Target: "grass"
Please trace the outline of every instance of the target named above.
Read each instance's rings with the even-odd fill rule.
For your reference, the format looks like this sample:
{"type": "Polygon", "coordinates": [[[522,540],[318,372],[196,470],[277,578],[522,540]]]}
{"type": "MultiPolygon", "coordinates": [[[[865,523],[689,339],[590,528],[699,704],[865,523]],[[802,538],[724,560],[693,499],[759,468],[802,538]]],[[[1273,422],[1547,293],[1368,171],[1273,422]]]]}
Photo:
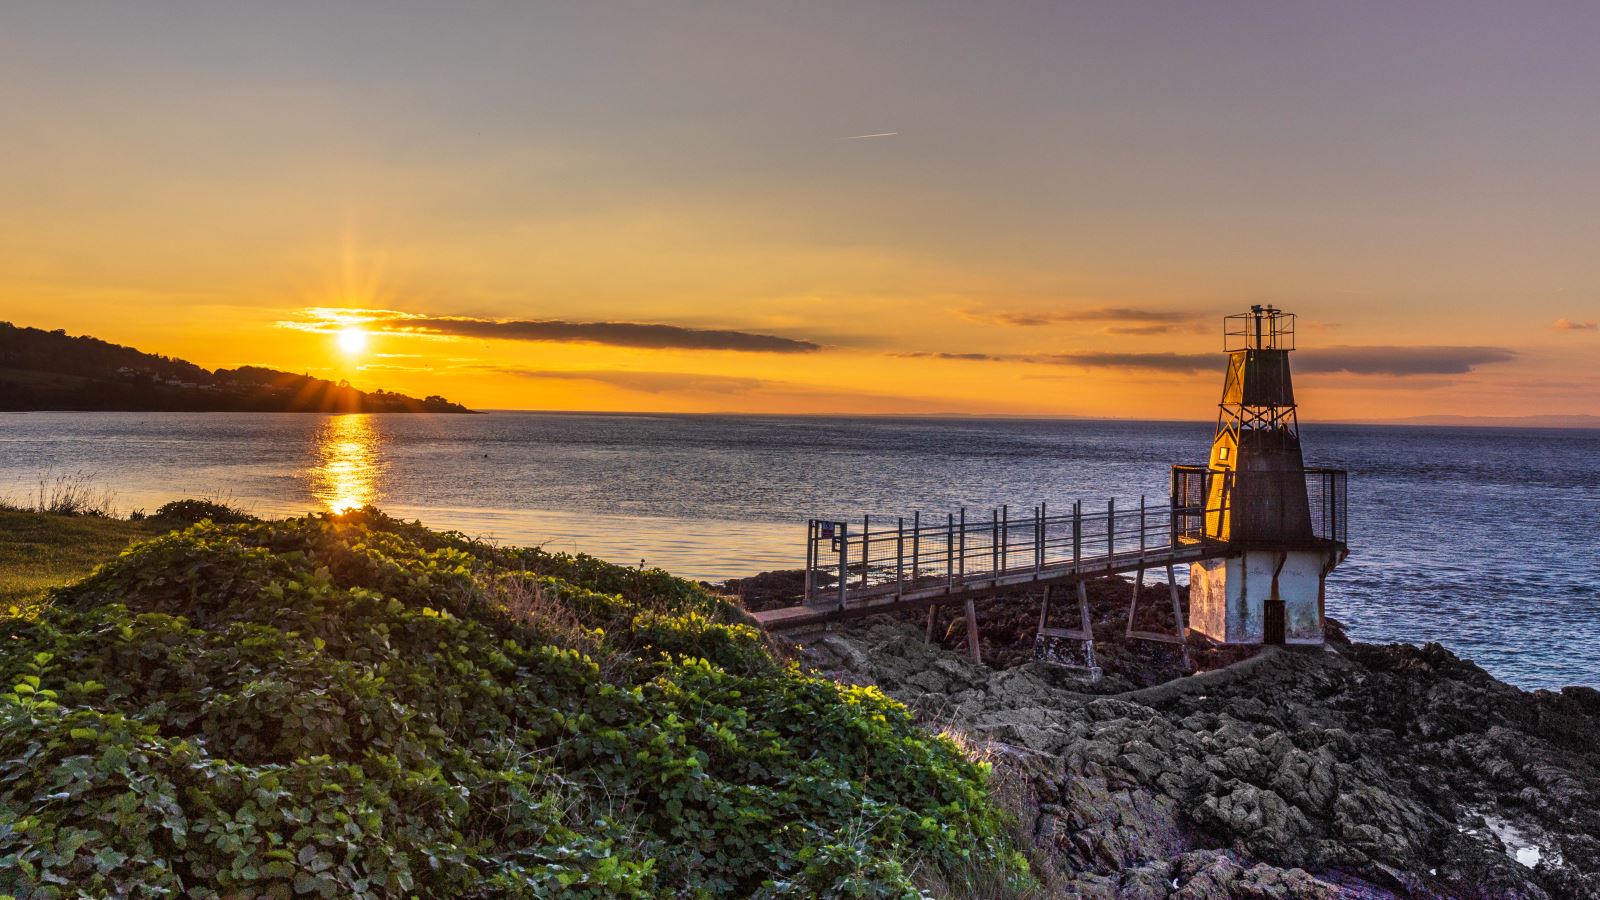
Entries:
{"type": "Polygon", "coordinates": [[[114,505],[115,493],[98,483],[93,474],[80,472],[57,474],[47,472],[38,478],[36,490],[20,504],[8,496],[0,496],[0,509],[15,511],[19,510],[67,516],[115,517],[117,513],[114,505]]]}
{"type": "Polygon", "coordinates": [[[0,509],[0,616],[30,615],[50,589],[79,580],[91,572],[95,566],[115,557],[133,541],[155,535],[160,529],[155,523],[96,517],[67,516],[27,511],[0,509]]]}

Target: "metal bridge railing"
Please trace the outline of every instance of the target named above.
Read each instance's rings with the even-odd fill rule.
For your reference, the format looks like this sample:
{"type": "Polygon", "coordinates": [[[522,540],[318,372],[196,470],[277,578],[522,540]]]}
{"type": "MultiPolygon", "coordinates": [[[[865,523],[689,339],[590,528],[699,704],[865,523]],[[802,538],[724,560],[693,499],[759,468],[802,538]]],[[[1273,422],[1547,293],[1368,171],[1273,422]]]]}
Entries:
{"type": "Polygon", "coordinates": [[[1138,505],[1120,508],[1111,500],[1104,509],[1086,510],[1077,502],[1069,513],[1051,514],[1042,503],[1025,516],[1013,516],[1005,505],[984,516],[973,516],[965,509],[934,522],[917,516],[881,521],[866,516],[858,526],[844,521],[812,519],[808,524],[806,598],[808,603],[866,593],[905,593],[943,586],[950,589],[987,578],[1072,567],[1120,556],[1135,556],[1175,547],[1174,532],[1177,510],[1165,504],[1151,505],[1142,496],[1138,505]]]}
{"type": "MultiPolygon", "coordinates": [[[[842,604],[852,596],[917,593],[940,588],[950,591],[1004,577],[1059,575],[1152,557],[1154,562],[1171,562],[1180,550],[1192,555],[1198,544],[1226,548],[1225,536],[1233,471],[1175,465],[1169,502],[1152,506],[1143,496],[1136,507],[1109,501],[1103,509],[1085,509],[1080,501],[1066,513],[1052,513],[1042,504],[1017,517],[1005,505],[980,516],[963,509],[940,520],[915,516],[890,520],[864,517],[858,526],[845,521],[813,519],[808,522],[805,595],[807,604],[835,599],[842,604]]],[[[1346,544],[1347,472],[1310,467],[1304,470],[1313,541],[1346,544]]]]}

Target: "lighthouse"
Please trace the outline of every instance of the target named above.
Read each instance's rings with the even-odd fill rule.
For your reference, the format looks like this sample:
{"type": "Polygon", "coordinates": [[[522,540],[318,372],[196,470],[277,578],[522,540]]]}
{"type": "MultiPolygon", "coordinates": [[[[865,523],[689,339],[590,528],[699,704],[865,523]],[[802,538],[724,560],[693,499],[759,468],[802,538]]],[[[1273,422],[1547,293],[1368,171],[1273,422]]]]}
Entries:
{"type": "Polygon", "coordinates": [[[1179,520],[1190,525],[1181,538],[1223,550],[1190,565],[1189,629],[1226,644],[1322,644],[1327,577],[1347,554],[1344,518],[1345,472],[1305,467],[1290,367],[1295,317],[1274,307],[1259,305],[1224,320],[1225,371],[1216,427],[1207,466],[1174,468],[1173,500],[1179,520]]]}

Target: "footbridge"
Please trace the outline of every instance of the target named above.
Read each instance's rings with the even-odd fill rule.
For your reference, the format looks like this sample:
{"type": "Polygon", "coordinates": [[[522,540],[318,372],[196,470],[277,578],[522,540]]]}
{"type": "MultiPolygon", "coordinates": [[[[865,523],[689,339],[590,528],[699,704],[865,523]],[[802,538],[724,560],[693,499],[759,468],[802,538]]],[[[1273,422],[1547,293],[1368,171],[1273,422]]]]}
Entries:
{"type": "MultiPolygon", "coordinates": [[[[1088,579],[1133,574],[1127,638],[1183,645],[1186,635],[1174,566],[1234,556],[1242,552],[1217,524],[1229,520],[1234,472],[1195,466],[1174,466],[1169,497],[1153,504],[1145,496],[1133,503],[1086,506],[1080,501],[1060,513],[1041,503],[1019,516],[1006,505],[977,516],[964,509],[933,520],[919,514],[891,519],[863,516],[858,524],[836,519],[812,519],[806,524],[804,597],[797,604],[752,614],[769,631],[804,629],[874,614],[963,603],[971,626],[976,600],[1005,591],[1042,590],[1039,641],[1042,656],[1055,641],[1092,642],[1084,584],[1088,579]],[[1175,628],[1169,633],[1136,630],[1134,625],[1146,572],[1165,573],[1175,628]],[[1075,591],[1079,609],[1074,627],[1050,627],[1050,606],[1057,587],[1075,591]]],[[[1345,542],[1345,472],[1331,469],[1303,469],[1313,527],[1308,541],[1320,545],[1345,542]]],[[[969,650],[977,657],[976,628],[968,627],[969,650]]],[[[1088,665],[1092,666],[1092,643],[1085,646],[1088,665]]]]}

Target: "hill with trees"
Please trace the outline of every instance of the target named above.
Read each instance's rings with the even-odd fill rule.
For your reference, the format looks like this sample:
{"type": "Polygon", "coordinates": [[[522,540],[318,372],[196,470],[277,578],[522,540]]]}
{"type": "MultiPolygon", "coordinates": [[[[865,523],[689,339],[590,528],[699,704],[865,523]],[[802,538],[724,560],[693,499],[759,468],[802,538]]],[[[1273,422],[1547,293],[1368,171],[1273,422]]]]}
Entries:
{"type": "Polygon", "coordinates": [[[345,383],[253,366],[211,371],[184,360],[148,353],[87,336],[72,336],[59,329],[50,331],[0,322],[0,410],[207,411],[297,412],[472,412],[436,394],[421,399],[382,390],[362,391],[345,383]]]}

